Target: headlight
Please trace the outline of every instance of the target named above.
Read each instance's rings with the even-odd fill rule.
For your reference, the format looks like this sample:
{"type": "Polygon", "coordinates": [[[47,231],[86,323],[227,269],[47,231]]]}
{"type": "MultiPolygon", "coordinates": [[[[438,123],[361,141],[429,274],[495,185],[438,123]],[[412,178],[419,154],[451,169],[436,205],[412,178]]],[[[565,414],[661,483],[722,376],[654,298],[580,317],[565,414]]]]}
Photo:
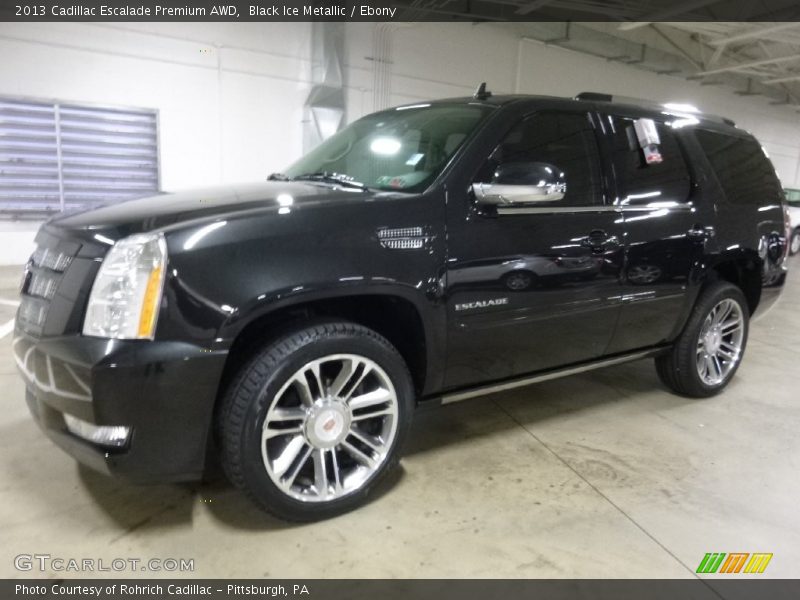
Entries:
{"type": "Polygon", "coordinates": [[[167,257],[166,243],[163,234],[141,234],[122,239],[113,246],[103,261],[92,287],[83,328],[83,335],[122,339],[152,339],[154,335],[162,293],[167,257]]]}

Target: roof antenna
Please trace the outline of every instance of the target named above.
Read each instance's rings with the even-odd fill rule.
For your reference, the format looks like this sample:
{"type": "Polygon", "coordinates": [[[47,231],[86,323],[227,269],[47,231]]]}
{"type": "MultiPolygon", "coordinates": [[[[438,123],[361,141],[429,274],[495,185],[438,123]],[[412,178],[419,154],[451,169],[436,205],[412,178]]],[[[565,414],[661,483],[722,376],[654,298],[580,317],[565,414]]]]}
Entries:
{"type": "Polygon", "coordinates": [[[486,82],[482,82],[474,93],[473,98],[477,100],[485,100],[492,96],[492,92],[486,90],[486,82]]]}

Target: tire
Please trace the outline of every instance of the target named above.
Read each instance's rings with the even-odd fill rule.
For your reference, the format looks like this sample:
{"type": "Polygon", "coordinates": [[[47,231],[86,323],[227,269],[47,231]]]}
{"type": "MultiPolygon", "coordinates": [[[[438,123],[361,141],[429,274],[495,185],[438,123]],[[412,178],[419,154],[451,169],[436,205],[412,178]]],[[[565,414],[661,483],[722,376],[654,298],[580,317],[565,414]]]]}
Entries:
{"type": "Polygon", "coordinates": [[[794,255],[800,252],[800,228],[793,230],[790,242],[790,254],[794,255]]]}
{"type": "Polygon", "coordinates": [[[258,505],[279,518],[291,521],[312,521],[328,518],[352,510],[365,502],[372,489],[398,462],[400,450],[410,427],[414,403],[414,388],[407,366],[398,352],[387,340],[372,330],[350,322],[322,322],[297,329],[264,346],[239,372],[225,392],[217,416],[217,428],[223,469],[232,483],[244,491],[258,505]]]}
{"type": "Polygon", "coordinates": [[[749,328],[749,314],[745,297],[739,287],[727,282],[718,281],[708,285],[699,297],[684,330],[668,353],[657,357],[655,361],[657,372],[662,382],[673,391],[681,395],[698,398],[710,397],[722,391],[728,384],[738,369],[745,350],[749,328]]]}

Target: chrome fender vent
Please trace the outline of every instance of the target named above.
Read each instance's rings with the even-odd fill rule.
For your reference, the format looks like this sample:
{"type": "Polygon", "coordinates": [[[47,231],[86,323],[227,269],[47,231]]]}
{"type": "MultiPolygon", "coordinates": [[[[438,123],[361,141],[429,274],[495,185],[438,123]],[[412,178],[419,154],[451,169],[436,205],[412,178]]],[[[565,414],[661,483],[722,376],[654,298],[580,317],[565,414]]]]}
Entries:
{"type": "Polygon", "coordinates": [[[423,227],[406,227],[404,228],[381,228],[377,230],[377,237],[380,244],[383,248],[398,250],[407,250],[422,249],[427,247],[432,238],[428,235],[423,227]]]}

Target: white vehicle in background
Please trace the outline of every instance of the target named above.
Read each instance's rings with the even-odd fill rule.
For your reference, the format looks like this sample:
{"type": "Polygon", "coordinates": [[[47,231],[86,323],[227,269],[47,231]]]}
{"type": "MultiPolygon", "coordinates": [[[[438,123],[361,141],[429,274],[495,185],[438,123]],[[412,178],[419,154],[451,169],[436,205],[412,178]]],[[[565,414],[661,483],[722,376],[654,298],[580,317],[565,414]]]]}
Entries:
{"type": "Polygon", "coordinates": [[[790,253],[793,255],[800,252],[800,190],[786,190],[786,193],[789,207],[790,229],[791,233],[790,242],[790,253]]]}

